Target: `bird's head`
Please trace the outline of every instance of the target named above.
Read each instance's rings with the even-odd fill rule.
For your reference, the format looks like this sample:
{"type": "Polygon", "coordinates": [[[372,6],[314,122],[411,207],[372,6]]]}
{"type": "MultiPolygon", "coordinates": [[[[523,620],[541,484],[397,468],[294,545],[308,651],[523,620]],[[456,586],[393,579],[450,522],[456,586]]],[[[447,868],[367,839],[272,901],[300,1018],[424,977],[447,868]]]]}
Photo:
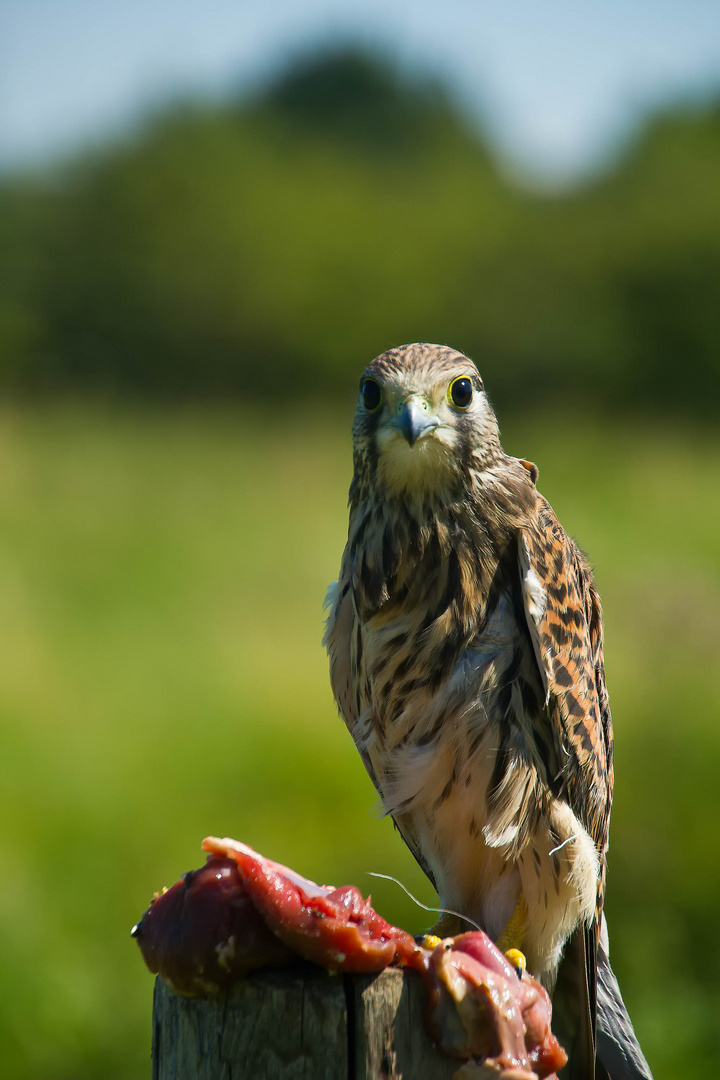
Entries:
{"type": "Polygon", "coordinates": [[[359,398],[353,428],[356,475],[391,496],[422,495],[460,490],[468,480],[470,472],[489,468],[504,456],[500,446],[497,422],[484,390],[483,382],[473,362],[457,351],[441,345],[415,343],[396,348],[380,355],[365,368],[360,379],[359,398]]]}

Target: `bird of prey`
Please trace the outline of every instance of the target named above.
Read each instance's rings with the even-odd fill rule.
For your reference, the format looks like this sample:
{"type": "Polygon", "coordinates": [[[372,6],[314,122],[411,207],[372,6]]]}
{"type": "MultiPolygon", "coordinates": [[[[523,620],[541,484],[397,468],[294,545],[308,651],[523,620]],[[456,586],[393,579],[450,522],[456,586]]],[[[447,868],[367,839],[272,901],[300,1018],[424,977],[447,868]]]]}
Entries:
{"type": "MultiPolygon", "coordinates": [[[[602,914],[613,776],[613,735],[604,675],[601,609],[590,567],[537,489],[537,466],[504,453],[497,423],[477,367],[466,356],[445,346],[418,343],[392,349],[373,360],[362,374],[353,430],[354,472],[351,486],[349,532],[338,581],[329,588],[326,637],[334,697],[383,803],[418,862],[438,891],[443,908],[466,916],[501,942],[522,949],[529,967],[561,999],[565,1040],[571,1043],[570,1077],[610,1076],[595,1061],[596,970],[602,914]]],[[[470,927],[446,915],[438,932],[453,933],[470,927]]],[[[612,1076],[644,1076],[650,1073],[619,1070],[612,1076]]]]}

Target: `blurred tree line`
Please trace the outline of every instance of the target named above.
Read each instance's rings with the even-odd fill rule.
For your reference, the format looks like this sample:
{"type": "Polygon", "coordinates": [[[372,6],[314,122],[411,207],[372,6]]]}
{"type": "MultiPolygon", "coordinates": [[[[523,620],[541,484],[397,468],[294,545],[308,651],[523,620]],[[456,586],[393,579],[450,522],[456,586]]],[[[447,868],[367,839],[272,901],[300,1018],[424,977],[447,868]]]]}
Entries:
{"type": "Polygon", "coordinates": [[[524,191],[504,176],[479,133],[442,87],[428,80],[403,78],[381,57],[343,48],[297,61],[259,94],[217,105],[186,103],[150,119],[131,137],[53,169],[5,176],[0,185],[0,384],[5,392],[108,391],[160,396],[239,394],[271,399],[296,393],[345,394],[368,359],[389,346],[411,340],[447,341],[477,359],[496,400],[517,404],[584,395],[616,407],[704,410],[714,407],[720,385],[720,102],[671,110],[655,118],[604,176],[561,195],[524,191]]]}

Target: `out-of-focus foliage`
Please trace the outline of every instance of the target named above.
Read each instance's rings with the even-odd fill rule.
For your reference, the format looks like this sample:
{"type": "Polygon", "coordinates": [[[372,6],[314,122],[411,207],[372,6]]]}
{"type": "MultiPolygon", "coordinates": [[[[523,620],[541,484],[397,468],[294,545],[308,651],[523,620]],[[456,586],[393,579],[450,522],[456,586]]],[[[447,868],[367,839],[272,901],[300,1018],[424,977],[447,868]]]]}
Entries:
{"type": "Polygon", "coordinates": [[[256,97],[216,106],[187,106],[156,117],[132,138],[46,176],[6,178],[0,193],[0,382],[6,387],[106,388],[167,396],[234,393],[277,396],[302,391],[342,392],[369,358],[394,343],[417,339],[447,341],[476,357],[499,404],[551,398],[561,381],[567,395],[636,406],[704,409],[720,392],[720,322],[715,314],[720,287],[720,104],[681,108],[655,119],[604,178],[561,196],[524,193],[502,175],[478,132],[436,84],[402,78],[386,63],[349,49],[301,60],[256,97]]]}

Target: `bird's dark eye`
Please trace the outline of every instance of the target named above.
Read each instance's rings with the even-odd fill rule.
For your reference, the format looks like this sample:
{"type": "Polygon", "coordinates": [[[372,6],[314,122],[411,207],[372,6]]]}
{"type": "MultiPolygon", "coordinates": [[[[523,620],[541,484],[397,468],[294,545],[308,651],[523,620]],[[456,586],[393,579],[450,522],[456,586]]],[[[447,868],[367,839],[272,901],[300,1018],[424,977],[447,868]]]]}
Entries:
{"type": "Polygon", "coordinates": [[[458,408],[464,409],[468,407],[472,401],[473,391],[473,386],[470,378],[464,376],[455,379],[450,385],[449,390],[449,397],[452,403],[458,408]]]}
{"type": "Polygon", "coordinates": [[[370,412],[376,411],[379,407],[382,400],[382,396],[380,387],[376,381],[372,379],[365,379],[361,388],[362,399],[366,409],[370,412]]]}

